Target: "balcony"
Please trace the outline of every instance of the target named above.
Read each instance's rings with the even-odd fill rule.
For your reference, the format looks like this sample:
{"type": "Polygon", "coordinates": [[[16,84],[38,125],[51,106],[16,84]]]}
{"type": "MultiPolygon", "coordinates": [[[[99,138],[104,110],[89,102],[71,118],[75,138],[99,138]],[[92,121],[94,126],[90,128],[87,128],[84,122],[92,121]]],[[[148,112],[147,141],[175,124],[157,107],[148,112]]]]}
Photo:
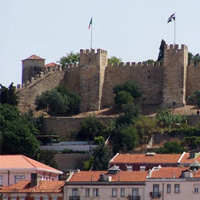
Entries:
{"type": "Polygon", "coordinates": [[[151,192],[149,193],[151,198],[154,199],[159,199],[161,196],[161,192],[151,192]]]}
{"type": "Polygon", "coordinates": [[[128,198],[128,200],[140,200],[140,196],[133,196],[129,195],[128,198]]]}
{"type": "Polygon", "coordinates": [[[70,195],[69,200],[80,200],[80,196],[71,196],[70,195]]]}

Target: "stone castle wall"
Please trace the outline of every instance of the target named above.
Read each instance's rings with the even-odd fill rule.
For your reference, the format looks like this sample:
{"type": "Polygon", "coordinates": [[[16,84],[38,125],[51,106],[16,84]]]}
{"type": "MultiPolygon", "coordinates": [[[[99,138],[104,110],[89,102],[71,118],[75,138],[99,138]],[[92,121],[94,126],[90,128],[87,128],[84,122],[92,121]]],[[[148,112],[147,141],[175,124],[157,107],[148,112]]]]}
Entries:
{"type": "Polygon", "coordinates": [[[188,97],[192,95],[195,91],[200,90],[200,63],[197,63],[195,66],[193,63],[191,64],[187,67],[187,80],[186,85],[187,83],[186,92],[186,99],[187,101],[188,97]]]}
{"type": "MultiPolygon", "coordinates": [[[[153,63],[149,64],[145,63],[122,63],[112,66],[107,64],[107,52],[98,48],[97,52],[94,50],[80,50],[80,63],[78,64],[70,65],[64,70],[59,66],[52,68],[45,68],[44,72],[40,72],[35,78],[31,78],[26,84],[19,86],[17,92],[20,98],[20,102],[19,106],[22,111],[26,111],[34,108],[34,103],[36,96],[47,90],[50,90],[60,85],[64,85],[70,90],[79,94],[81,98],[80,111],[82,112],[94,110],[98,110],[104,107],[113,106],[114,104],[114,100],[113,87],[117,84],[122,83],[128,80],[138,83],[139,86],[142,92],[140,103],[146,105],[158,105],[173,106],[174,104],[177,106],[185,106],[185,97],[187,97],[200,88],[199,78],[200,76],[200,64],[187,66],[188,55],[188,51],[186,46],[171,45],[165,47],[164,61],[164,65],[160,65],[160,63],[153,63]]],[[[29,70],[31,71],[32,67],[30,66],[29,70]]]]}
{"type": "Polygon", "coordinates": [[[103,106],[107,106],[114,105],[114,98],[113,87],[118,84],[121,83],[128,81],[132,81],[138,83],[139,86],[142,92],[141,103],[144,104],[161,104],[162,102],[163,80],[163,66],[160,66],[160,63],[152,63],[148,65],[146,62],[145,64],[139,63],[121,63],[118,65],[111,66],[110,64],[106,69],[105,72],[105,78],[103,90],[103,99],[102,97],[103,106]]]}

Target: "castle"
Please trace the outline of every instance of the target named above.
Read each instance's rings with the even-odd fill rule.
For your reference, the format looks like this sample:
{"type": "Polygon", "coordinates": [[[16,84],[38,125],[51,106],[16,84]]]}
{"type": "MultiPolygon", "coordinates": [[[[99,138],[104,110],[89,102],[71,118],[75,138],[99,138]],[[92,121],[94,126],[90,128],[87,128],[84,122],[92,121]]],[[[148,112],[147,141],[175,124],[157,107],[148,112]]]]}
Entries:
{"type": "Polygon", "coordinates": [[[64,85],[70,90],[75,92],[81,96],[80,112],[98,110],[104,107],[109,107],[114,105],[114,98],[113,87],[117,84],[122,83],[129,80],[138,83],[142,93],[140,101],[142,105],[153,105],[157,106],[162,105],[169,107],[175,106],[180,107],[186,105],[188,97],[196,91],[200,89],[200,83],[199,79],[200,75],[200,63],[194,64],[192,63],[188,65],[188,47],[182,44],[180,49],[178,45],[166,45],[164,51],[164,63],[138,63],[130,62],[113,65],[107,64],[107,51],[99,49],[95,53],[95,50],[80,50],[80,62],[77,64],[68,65],[65,69],[58,65],[45,65],[45,60],[34,55],[22,61],[22,85],[17,85],[17,93],[20,99],[19,106],[22,111],[26,111],[35,107],[34,103],[36,96],[41,94],[42,92],[53,89],[59,85],[64,85]]]}

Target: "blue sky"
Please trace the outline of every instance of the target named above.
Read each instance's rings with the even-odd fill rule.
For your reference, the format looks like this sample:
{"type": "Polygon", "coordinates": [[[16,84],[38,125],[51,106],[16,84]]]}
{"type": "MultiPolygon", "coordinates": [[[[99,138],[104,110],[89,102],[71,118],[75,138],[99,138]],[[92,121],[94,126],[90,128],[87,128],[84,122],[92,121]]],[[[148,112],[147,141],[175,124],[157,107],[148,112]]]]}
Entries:
{"type": "Polygon", "coordinates": [[[200,53],[200,28],[199,24],[200,20],[200,0],[158,0],[109,0],[0,0],[0,71],[0,83],[7,86],[13,81],[15,86],[21,82],[22,60],[34,54],[46,59],[46,63],[59,61],[60,57],[65,56],[69,51],[77,52],[81,49],[86,49],[90,48],[90,31],[88,28],[90,18],[93,17],[93,48],[100,48],[108,51],[108,57],[114,56],[119,57],[125,62],[138,62],[150,59],[156,60],[158,55],[161,40],[163,39],[169,44],[174,43],[174,22],[167,24],[168,17],[175,12],[176,14],[176,44],[186,44],[190,52],[194,54],[200,53]]]}

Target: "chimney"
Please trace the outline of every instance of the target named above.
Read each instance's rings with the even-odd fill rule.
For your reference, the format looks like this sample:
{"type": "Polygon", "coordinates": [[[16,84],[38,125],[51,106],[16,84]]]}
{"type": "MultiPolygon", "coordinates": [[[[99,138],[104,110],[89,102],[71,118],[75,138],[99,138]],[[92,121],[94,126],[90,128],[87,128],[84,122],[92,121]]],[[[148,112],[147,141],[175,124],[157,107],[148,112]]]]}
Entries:
{"type": "Polygon", "coordinates": [[[30,182],[31,185],[29,186],[33,187],[38,186],[39,182],[39,178],[37,173],[31,173],[31,184],[30,182]]]}

